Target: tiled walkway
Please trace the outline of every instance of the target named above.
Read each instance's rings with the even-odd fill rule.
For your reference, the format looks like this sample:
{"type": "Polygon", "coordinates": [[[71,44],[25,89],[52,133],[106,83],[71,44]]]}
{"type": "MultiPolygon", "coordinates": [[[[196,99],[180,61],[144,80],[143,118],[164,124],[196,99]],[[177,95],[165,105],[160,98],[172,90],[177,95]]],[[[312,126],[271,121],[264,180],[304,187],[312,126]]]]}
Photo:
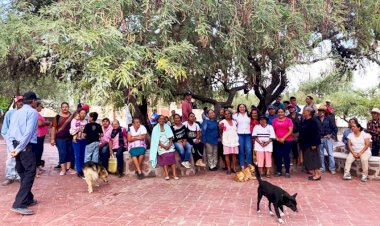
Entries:
{"type": "MultiPolygon", "coordinates": [[[[59,176],[57,171],[52,168],[57,162],[57,151],[48,144],[45,144],[44,158],[47,164],[45,173],[35,181],[33,192],[40,203],[32,208],[37,214],[31,216],[22,216],[9,211],[19,186],[18,182],[7,186],[0,186],[0,225],[152,225],[278,225],[276,218],[269,215],[266,200],[261,201],[261,214],[256,214],[257,181],[240,183],[234,181],[222,171],[212,172],[204,172],[195,176],[182,177],[179,181],[166,181],[161,178],[148,178],[140,181],[135,178],[118,178],[112,175],[108,184],[103,184],[92,193],[88,195],[85,181],[73,175],[69,176],[59,176]]],[[[352,181],[342,181],[341,174],[333,175],[325,174],[320,182],[308,182],[305,174],[294,174],[291,179],[279,178],[270,178],[271,182],[281,186],[290,193],[298,192],[299,213],[294,213],[287,209],[285,219],[287,225],[376,225],[380,225],[380,182],[374,181],[363,183],[356,178],[352,181]]],[[[0,179],[4,178],[5,147],[0,140],[0,179]]]]}

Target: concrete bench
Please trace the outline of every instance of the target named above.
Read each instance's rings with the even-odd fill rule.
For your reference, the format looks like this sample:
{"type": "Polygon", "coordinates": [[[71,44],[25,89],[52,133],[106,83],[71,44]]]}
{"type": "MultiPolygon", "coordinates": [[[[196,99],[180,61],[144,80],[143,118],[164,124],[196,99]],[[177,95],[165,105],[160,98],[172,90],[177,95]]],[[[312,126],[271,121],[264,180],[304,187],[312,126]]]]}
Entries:
{"type": "MultiPolygon", "coordinates": [[[[346,159],[348,155],[344,146],[345,145],[335,145],[334,148],[334,156],[336,168],[337,173],[338,172],[344,172],[344,168],[346,159]]],[[[369,179],[378,180],[380,180],[380,157],[376,156],[372,156],[369,160],[369,170],[368,174],[369,179]]],[[[360,159],[358,159],[352,164],[350,172],[352,176],[355,176],[360,177],[362,172],[361,164],[360,159]]],[[[325,156],[327,156],[326,153],[325,156]]]]}

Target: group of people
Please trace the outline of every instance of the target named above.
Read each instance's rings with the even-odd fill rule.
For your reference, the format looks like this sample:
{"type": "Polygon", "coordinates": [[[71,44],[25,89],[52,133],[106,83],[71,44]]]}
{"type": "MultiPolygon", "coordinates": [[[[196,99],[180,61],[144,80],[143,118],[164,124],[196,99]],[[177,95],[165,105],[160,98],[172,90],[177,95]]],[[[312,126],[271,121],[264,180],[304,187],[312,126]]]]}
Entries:
{"type": "MultiPolygon", "coordinates": [[[[290,169],[293,156],[293,164],[302,165],[310,175],[308,179],[314,181],[320,180],[323,172],[327,170],[325,163],[325,152],[328,157],[328,169],[332,174],[336,174],[333,152],[333,142],[337,137],[337,129],[330,101],[317,108],[311,96],[307,97],[302,113],[295,97],[291,97],[289,101],[281,102],[281,96],[277,97],[274,103],[267,107],[267,114],[262,114],[256,106],[251,106],[250,112],[245,104],[239,104],[235,112],[228,108],[215,112],[211,109],[205,108],[202,115],[203,123],[198,122],[192,110],[191,100],[192,94],[188,91],[182,104],[182,116],[173,111],[171,117],[158,115],[156,111],[150,120],[154,120],[151,136],[149,160],[153,168],[161,165],[164,169],[165,179],[169,180],[169,166],[172,170],[173,178],[177,181],[175,152],[178,152],[183,167],[191,168],[191,155],[196,166],[207,167],[211,171],[217,170],[222,156],[227,174],[235,173],[238,167],[242,169],[256,161],[262,176],[270,177],[273,156],[276,167],[275,176],[283,176],[283,165],[285,169],[284,177],[290,178],[290,169]]],[[[19,179],[21,184],[12,210],[22,214],[34,214],[26,207],[37,203],[30,190],[35,177],[42,173],[44,164],[42,157],[44,139],[50,128],[50,144],[58,148],[60,176],[75,174],[83,178],[82,168],[85,162],[91,161],[100,163],[107,169],[110,156],[117,156],[117,175],[122,178],[124,165],[123,152],[128,151],[135,166],[137,179],[143,179],[142,165],[147,147],[147,128],[135,117],[128,128],[122,128],[117,120],[111,121],[104,117],[98,125],[98,112],[89,112],[90,108],[88,104],[78,104],[76,111],[71,114],[68,102],[62,102],[60,111],[50,124],[40,113],[44,106],[35,93],[29,92],[14,98],[14,109],[5,114],[1,135],[5,138],[7,146],[6,179],[1,185],[7,185],[19,179]]],[[[376,108],[371,111],[372,117],[365,131],[355,118],[349,120],[349,127],[345,132],[343,138],[349,153],[346,162],[344,179],[351,179],[350,168],[354,159],[361,159],[363,171],[362,181],[368,181],[368,160],[372,155],[379,155],[380,139],[380,110],[376,108]],[[372,138],[372,153],[369,145],[372,138]]]]}

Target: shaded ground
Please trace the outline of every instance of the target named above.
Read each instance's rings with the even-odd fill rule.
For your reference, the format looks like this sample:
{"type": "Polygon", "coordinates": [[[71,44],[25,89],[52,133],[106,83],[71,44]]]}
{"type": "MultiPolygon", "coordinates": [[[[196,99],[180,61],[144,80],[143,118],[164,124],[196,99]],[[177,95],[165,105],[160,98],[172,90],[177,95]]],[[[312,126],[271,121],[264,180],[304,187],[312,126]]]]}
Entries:
{"type": "MultiPolygon", "coordinates": [[[[88,194],[85,181],[73,175],[67,176],[59,176],[59,171],[52,169],[57,162],[57,151],[46,143],[44,157],[47,171],[35,181],[33,192],[40,203],[32,208],[37,214],[31,216],[22,216],[9,211],[20,183],[14,183],[8,186],[0,186],[0,225],[266,225],[278,225],[276,218],[269,216],[266,199],[262,200],[261,207],[262,213],[256,214],[256,197],[257,181],[241,183],[235,182],[222,171],[212,172],[204,172],[194,176],[183,177],[178,181],[171,180],[167,181],[161,178],[148,178],[141,181],[130,177],[118,178],[111,175],[109,184],[103,184],[92,194],[88,194]]],[[[380,200],[379,196],[380,182],[374,180],[363,184],[357,177],[352,181],[343,181],[340,174],[335,175],[325,174],[320,182],[308,182],[305,174],[295,174],[289,179],[271,177],[270,182],[281,186],[290,193],[298,192],[299,213],[294,213],[287,209],[285,219],[287,225],[380,225],[380,200]]],[[[5,146],[0,140],[0,179],[4,178],[5,146]]]]}

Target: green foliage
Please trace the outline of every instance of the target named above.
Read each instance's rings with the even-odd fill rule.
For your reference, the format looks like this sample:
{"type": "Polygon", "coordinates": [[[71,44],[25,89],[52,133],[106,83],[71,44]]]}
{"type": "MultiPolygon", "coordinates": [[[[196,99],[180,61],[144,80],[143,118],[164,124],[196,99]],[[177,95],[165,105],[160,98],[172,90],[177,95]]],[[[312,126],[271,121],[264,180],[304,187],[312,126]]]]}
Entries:
{"type": "Polygon", "coordinates": [[[4,114],[5,112],[8,108],[11,100],[12,99],[7,97],[1,96],[0,97],[0,109],[3,110],[4,114]]]}
{"type": "MultiPolygon", "coordinates": [[[[236,94],[236,88],[249,90],[253,89],[260,102],[266,104],[285,89],[287,81],[286,69],[298,63],[318,58],[311,53],[324,39],[332,42],[332,50],[325,55],[337,60],[344,69],[349,68],[348,63],[358,64],[356,60],[371,56],[379,51],[376,48],[380,30],[379,14],[380,0],[344,1],[305,0],[289,1],[267,0],[245,0],[201,1],[173,0],[169,1],[133,0],[73,0],[59,1],[22,0],[12,1],[5,7],[0,8],[0,71],[11,84],[18,84],[30,76],[38,80],[49,75],[71,83],[74,91],[70,95],[100,104],[108,103],[121,106],[128,101],[127,96],[133,94],[139,102],[148,99],[152,105],[162,98],[168,99],[188,89],[205,97],[210,97],[220,101],[236,94]],[[352,49],[347,50],[342,43],[352,43],[352,49]]],[[[301,92],[314,93],[321,97],[327,92],[323,87],[335,81],[337,75],[332,75],[325,83],[311,84],[301,92]]]]}

